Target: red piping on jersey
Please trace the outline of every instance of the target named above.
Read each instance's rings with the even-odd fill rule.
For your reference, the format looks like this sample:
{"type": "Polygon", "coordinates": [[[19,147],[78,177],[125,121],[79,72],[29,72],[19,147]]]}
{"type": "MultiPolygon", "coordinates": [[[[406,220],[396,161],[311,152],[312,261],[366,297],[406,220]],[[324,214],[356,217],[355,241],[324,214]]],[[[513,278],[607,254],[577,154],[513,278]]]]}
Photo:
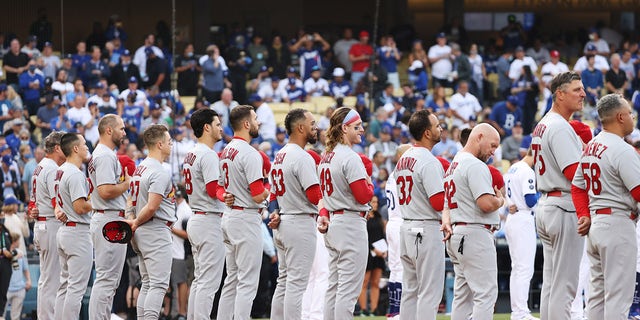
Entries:
{"type": "Polygon", "coordinates": [[[369,184],[365,179],[361,179],[351,183],[349,185],[352,192],[357,202],[361,204],[365,204],[369,202],[374,195],[373,190],[373,185],[369,184]]]}
{"type": "Polygon", "coordinates": [[[444,207],[444,192],[442,191],[430,197],[429,196],[429,201],[432,207],[435,211],[442,211],[444,207]]]}
{"type": "Polygon", "coordinates": [[[265,189],[264,186],[263,179],[259,179],[253,182],[249,185],[251,194],[252,198],[253,197],[257,196],[263,193],[265,189]]]}
{"type": "Polygon", "coordinates": [[[246,142],[247,140],[241,137],[237,136],[233,136],[232,140],[233,139],[238,139],[242,140],[246,142]]]}
{"type": "Polygon", "coordinates": [[[578,166],[578,162],[571,164],[566,167],[563,169],[563,173],[566,179],[570,182],[572,181],[578,166]]]}
{"type": "Polygon", "coordinates": [[[571,189],[572,201],[573,201],[578,219],[582,217],[590,217],[589,204],[589,196],[587,191],[574,185],[571,185],[571,189]]]}
{"type": "Polygon", "coordinates": [[[210,198],[216,199],[217,197],[218,186],[218,182],[216,181],[212,181],[206,184],[206,191],[210,198]]]}
{"type": "Polygon", "coordinates": [[[318,184],[314,184],[305,190],[306,196],[307,198],[312,204],[317,205],[322,196],[321,197],[321,192],[320,188],[318,184]]]}

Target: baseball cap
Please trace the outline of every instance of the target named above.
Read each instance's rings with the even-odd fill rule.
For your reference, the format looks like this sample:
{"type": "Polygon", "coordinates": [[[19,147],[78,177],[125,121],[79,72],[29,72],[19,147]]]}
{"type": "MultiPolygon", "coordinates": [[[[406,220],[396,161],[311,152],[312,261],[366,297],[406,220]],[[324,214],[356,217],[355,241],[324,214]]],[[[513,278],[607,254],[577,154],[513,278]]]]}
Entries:
{"type": "Polygon", "coordinates": [[[373,172],[373,164],[371,160],[365,155],[360,153],[357,155],[359,155],[364,166],[367,174],[369,176],[371,176],[373,172]]]}
{"type": "Polygon", "coordinates": [[[268,71],[268,67],[265,65],[260,67],[260,72],[266,72],[268,71]]]}
{"type": "Polygon", "coordinates": [[[393,128],[391,124],[387,123],[384,123],[382,126],[381,131],[379,132],[387,134],[391,134],[393,128]]]}
{"type": "Polygon", "coordinates": [[[13,159],[11,155],[4,155],[2,158],[2,162],[7,165],[9,166],[10,165],[13,163],[13,159]]]}
{"type": "Polygon", "coordinates": [[[288,73],[296,73],[296,69],[293,67],[289,67],[287,70],[288,73]]]}
{"type": "Polygon", "coordinates": [[[129,78],[128,82],[131,83],[137,83],[138,81],[136,77],[134,76],[133,76],[129,78]]]}
{"type": "Polygon", "coordinates": [[[345,70],[342,68],[338,67],[333,70],[333,76],[336,77],[343,77],[345,74],[345,70]]]}
{"type": "Polygon", "coordinates": [[[497,188],[500,189],[505,186],[504,185],[504,180],[501,172],[495,167],[491,165],[488,165],[489,169],[492,179],[492,185],[497,188]]]}
{"type": "Polygon", "coordinates": [[[264,172],[265,170],[268,172],[269,172],[271,168],[271,164],[270,160],[268,156],[265,152],[261,151],[258,152],[262,155],[261,156],[263,161],[263,165],[262,168],[264,172]]]}
{"type": "Polygon", "coordinates": [[[589,29],[589,34],[596,34],[600,31],[595,27],[593,27],[589,29]]]}
{"type": "Polygon", "coordinates": [[[286,134],[286,130],[283,128],[279,126],[276,129],[276,134],[286,134]]]}
{"type": "Polygon", "coordinates": [[[357,97],[356,104],[357,105],[363,106],[366,105],[366,102],[363,96],[362,95],[358,95],[357,97]]]}
{"type": "Polygon", "coordinates": [[[89,106],[93,105],[97,105],[97,102],[95,101],[89,101],[87,105],[89,106]]]}
{"type": "Polygon", "coordinates": [[[271,76],[270,78],[272,82],[278,82],[280,79],[278,76],[274,75],[275,76],[271,76]]]}
{"type": "Polygon", "coordinates": [[[392,97],[392,101],[393,103],[402,104],[403,100],[401,97],[392,97]]]}
{"type": "Polygon", "coordinates": [[[515,48],[515,52],[520,52],[524,51],[524,50],[522,46],[518,46],[515,48]]]}
{"type": "Polygon", "coordinates": [[[146,55],[149,55],[154,53],[153,49],[150,47],[146,47],[145,50],[144,49],[146,55]]]}
{"type": "Polygon", "coordinates": [[[44,81],[44,84],[45,86],[50,85],[53,83],[53,79],[50,77],[46,77],[44,81]]]}
{"type": "Polygon", "coordinates": [[[103,83],[101,82],[97,82],[94,86],[95,89],[104,89],[105,87],[103,83]]]}
{"type": "Polygon", "coordinates": [[[553,58],[558,58],[560,55],[559,51],[555,50],[553,50],[550,52],[550,56],[553,58]]]}
{"type": "MultiPolygon", "coordinates": [[[[13,205],[15,204],[20,205],[22,202],[17,199],[17,198],[13,196],[9,196],[4,199],[3,205],[13,205]]],[[[3,163],[4,161],[4,156],[3,158],[3,163]]],[[[5,157],[7,157],[6,155],[5,157]]]]}
{"type": "Polygon", "coordinates": [[[522,127],[522,123],[520,121],[516,121],[514,125],[514,127],[522,127]]]}
{"type": "Polygon", "coordinates": [[[441,32],[437,34],[436,38],[446,38],[446,34],[443,32],[441,32]]]}
{"type": "Polygon", "coordinates": [[[586,49],[588,50],[586,51],[596,51],[597,49],[595,45],[590,43],[591,44],[588,44],[586,49]]]}
{"type": "Polygon", "coordinates": [[[52,47],[52,43],[48,41],[44,43],[44,47],[52,47]]]}
{"type": "Polygon", "coordinates": [[[446,159],[445,158],[440,156],[436,156],[436,158],[441,164],[445,172],[447,171],[450,165],[450,162],[446,159]]]}
{"type": "Polygon", "coordinates": [[[424,66],[424,64],[419,60],[414,60],[409,68],[409,71],[414,71],[420,68],[423,68],[424,66]]]}
{"type": "Polygon", "coordinates": [[[64,59],[73,59],[73,55],[71,54],[65,54],[63,58],[64,59]]]}
{"type": "Polygon", "coordinates": [[[109,242],[114,243],[127,244],[131,239],[133,234],[132,230],[130,226],[127,222],[120,220],[116,220],[105,223],[102,229],[102,233],[104,238],[109,242]]]}
{"type": "Polygon", "coordinates": [[[27,38],[27,42],[36,42],[37,40],[37,36],[33,35],[31,35],[27,38]]]}
{"type": "Polygon", "coordinates": [[[262,101],[262,97],[259,95],[254,93],[254,94],[251,95],[248,100],[250,104],[251,103],[258,102],[262,101]]]}
{"type": "Polygon", "coordinates": [[[507,102],[508,102],[514,105],[517,105],[519,101],[518,97],[514,95],[510,95],[509,97],[508,95],[507,102]]]}
{"type": "Polygon", "coordinates": [[[24,121],[22,119],[18,118],[19,119],[14,119],[12,123],[12,125],[23,125],[24,123],[24,121]]]}
{"type": "Polygon", "coordinates": [[[129,50],[127,49],[125,50],[124,51],[122,55],[126,56],[130,56],[131,54],[129,50]]]}
{"type": "Polygon", "coordinates": [[[571,120],[569,123],[578,136],[579,136],[584,143],[588,143],[593,137],[593,135],[591,129],[588,125],[581,122],[582,121],[575,120],[571,120]]]}
{"type": "Polygon", "coordinates": [[[0,92],[6,91],[7,89],[7,85],[3,83],[1,84],[0,85],[0,92]]]}
{"type": "Polygon", "coordinates": [[[152,111],[160,109],[160,105],[159,104],[152,101],[150,101],[149,104],[149,110],[152,111]]]}
{"type": "Polygon", "coordinates": [[[6,145],[0,146],[0,153],[5,151],[5,150],[9,149],[9,146],[5,144],[6,145]]]}
{"type": "Polygon", "coordinates": [[[361,30],[363,31],[360,31],[359,36],[360,38],[369,37],[369,32],[365,30],[361,30]]]}
{"type": "Polygon", "coordinates": [[[314,65],[311,69],[311,72],[320,71],[320,67],[318,65],[314,65]]]}

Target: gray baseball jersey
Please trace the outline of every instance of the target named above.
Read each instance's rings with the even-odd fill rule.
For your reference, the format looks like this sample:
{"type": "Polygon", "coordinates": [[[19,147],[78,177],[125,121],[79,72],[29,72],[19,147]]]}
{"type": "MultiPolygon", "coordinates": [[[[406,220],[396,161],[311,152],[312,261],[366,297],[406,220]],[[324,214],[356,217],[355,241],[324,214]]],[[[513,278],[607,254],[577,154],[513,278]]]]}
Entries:
{"type": "Polygon", "coordinates": [[[507,195],[511,204],[516,205],[518,210],[530,210],[525,201],[525,195],[536,194],[535,183],[535,172],[524,162],[520,161],[512,165],[505,176],[504,179],[506,183],[507,195]]]}
{"type": "Polygon", "coordinates": [[[310,187],[319,183],[317,175],[313,174],[316,169],[314,160],[307,152],[298,145],[294,143],[287,143],[276,155],[272,166],[271,175],[272,180],[271,193],[276,195],[280,209],[280,213],[290,214],[317,213],[317,206],[308,201],[305,191],[310,187]]]}
{"type": "Polygon", "coordinates": [[[197,143],[193,149],[185,156],[183,167],[186,191],[189,196],[189,205],[193,211],[214,212],[223,212],[225,208],[224,203],[209,196],[206,191],[206,185],[211,182],[219,180],[220,175],[219,158],[216,152],[203,143],[197,143]]]}
{"type": "MultiPolygon", "coordinates": [[[[563,174],[563,170],[568,166],[579,161],[580,154],[582,149],[582,143],[577,135],[568,122],[560,114],[553,112],[549,112],[538,124],[532,134],[532,141],[531,146],[534,157],[534,170],[536,174],[537,189],[541,192],[549,192],[555,190],[560,190],[564,193],[570,193],[570,183],[563,174]]],[[[558,199],[561,197],[552,197],[558,199]]]]}
{"type": "Polygon", "coordinates": [[[223,149],[220,160],[220,173],[219,184],[224,187],[227,192],[233,194],[235,198],[234,204],[240,207],[247,208],[264,208],[265,204],[258,204],[254,202],[250,192],[249,185],[255,181],[263,179],[262,166],[262,158],[259,152],[246,141],[239,138],[235,138],[223,149]]]}
{"type": "Polygon", "coordinates": [[[499,215],[497,211],[490,213],[485,213],[477,206],[476,201],[479,197],[485,194],[495,195],[492,185],[492,180],[490,172],[486,164],[468,152],[460,152],[457,153],[452,162],[444,177],[445,203],[450,210],[451,220],[453,224],[459,222],[496,225],[500,223],[499,215]]]}
{"type": "Polygon", "coordinates": [[[57,195],[55,191],[55,183],[56,173],[59,168],[55,161],[49,158],[43,158],[34,171],[31,183],[32,189],[31,196],[31,200],[35,202],[39,212],[39,216],[44,217],[54,217],[54,210],[52,206],[52,201],[57,195]]]}
{"type": "Polygon", "coordinates": [[[89,199],[89,185],[85,174],[77,167],[70,163],[66,162],[60,166],[56,173],[56,184],[55,186],[58,200],[57,203],[68,217],[68,221],[85,224],[89,224],[91,220],[91,214],[81,214],[76,213],[73,207],[73,202],[81,198],[89,199]]]}
{"type": "Polygon", "coordinates": [[[93,210],[124,210],[126,206],[126,193],[109,200],[102,199],[99,194],[97,188],[102,185],[116,185],[122,181],[122,167],[114,151],[102,144],[98,144],[92,154],[92,158],[88,165],[88,171],[90,180],[91,200],[93,210]]]}
{"type": "Polygon", "coordinates": [[[317,170],[320,179],[321,189],[323,193],[323,204],[328,211],[346,210],[360,212],[369,210],[369,204],[361,204],[356,201],[352,193],[349,185],[354,182],[362,179],[366,179],[367,175],[365,168],[360,157],[349,146],[342,144],[338,144],[332,152],[326,152],[322,154],[322,158],[317,170]],[[332,174],[334,172],[340,174],[332,174]]]}
{"type": "Polygon", "coordinates": [[[397,188],[398,204],[399,205],[404,219],[418,219],[441,220],[441,213],[433,209],[428,198],[443,191],[443,179],[444,171],[441,164],[431,153],[427,148],[414,146],[407,150],[397,162],[395,170],[395,176],[397,188]]]}
{"type": "Polygon", "coordinates": [[[640,160],[639,156],[632,146],[625,142],[618,136],[612,133],[604,131],[591,140],[583,152],[581,161],[573,180],[573,184],[578,187],[587,190],[589,194],[589,206],[591,213],[598,209],[611,208],[614,213],[618,212],[628,216],[630,212],[636,212],[636,202],[630,194],[631,190],[640,184],[640,160]]]}
{"type": "Polygon", "coordinates": [[[148,203],[149,193],[161,194],[163,198],[159,207],[155,212],[154,217],[165,221],[174,222],[177,220],[175,210],[174,188],[171,179],[170,173],[164,169],[161,163],[155,159],[147,157],[136,169],[131,179],[131,185],[130,190],[137,213],[148,203]]]}

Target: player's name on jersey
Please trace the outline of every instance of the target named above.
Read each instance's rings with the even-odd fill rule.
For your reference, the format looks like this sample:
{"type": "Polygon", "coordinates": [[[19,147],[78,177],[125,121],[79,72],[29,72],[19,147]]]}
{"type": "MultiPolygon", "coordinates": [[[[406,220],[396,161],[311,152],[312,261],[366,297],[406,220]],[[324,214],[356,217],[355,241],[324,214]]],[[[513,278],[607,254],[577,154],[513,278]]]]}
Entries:
{"type": "Polygon", "coordinates": [[[329,152],[324,154],[323,153],[322,158],[320,164],[331,163],[332,158],[336,155],[335,154],[334,152],[329,152]]]}
{"type": "Polygon", "coordinates": [[[396,170],[400,171],[401,170],[409,170],[410,172],[414,172],[414,167],[417,162],[417,160],[411,157],[404,157],[399,160],[396,166],[396,170]]]}
{"type": "Polygon", "coordinates": [[[192,152],[190,152],[185,156],[184,163],[184,164],[188,164],[192,166],[196,159],[196,155],[192,152]]]}
{"type": "Polygon", "coordinates": [[[542,124],[538,124],[535,128],[532,134],[532,137],[540,137],[540,139],[546,130],[546,125],[542,124]]]}
{"type": "Polygon", "coordinates": [[[280,152],[282,153],[277,153],[274,159],[274,163],[272,164],[275,165],[282,164],[286,156],[286,152],[280,152]]]}
{"type": "Polygon", "coordinates": [[[224,149],[221,155],[221,160],[230,159],[232,162],[239,152],[239,151],[234,148],[230,147],[224,149]]]}
{"type": "Polygon", "coordinates": [[[593,156],[599,159],[601,159],[602,154],[606,151],[608,147],[600,143],[593,141],[591,141],[584,150],[582,156],[593,156]]]}
{"type": "Polygon", "coordinates": [[[443,178],[445,178],[451,175],[453,175],[454,171],[457,167],[458,166],[458,162],[452,162],[450,166],[446,173],[445,174],[443,178]]]}

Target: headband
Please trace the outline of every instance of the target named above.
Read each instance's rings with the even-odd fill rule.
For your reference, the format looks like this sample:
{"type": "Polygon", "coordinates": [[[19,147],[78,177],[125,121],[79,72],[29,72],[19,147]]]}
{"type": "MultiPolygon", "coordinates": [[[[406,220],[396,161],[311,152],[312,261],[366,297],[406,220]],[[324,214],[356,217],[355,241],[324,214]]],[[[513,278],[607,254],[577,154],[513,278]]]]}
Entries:
{"type": "Polygon", "coordinates": [[[361,119],[359,114],[358,113],[358,112],[353,109],[351,109],[348,113],[344,119],[342,124],[344,125],[348,125],[361,119]]]}

